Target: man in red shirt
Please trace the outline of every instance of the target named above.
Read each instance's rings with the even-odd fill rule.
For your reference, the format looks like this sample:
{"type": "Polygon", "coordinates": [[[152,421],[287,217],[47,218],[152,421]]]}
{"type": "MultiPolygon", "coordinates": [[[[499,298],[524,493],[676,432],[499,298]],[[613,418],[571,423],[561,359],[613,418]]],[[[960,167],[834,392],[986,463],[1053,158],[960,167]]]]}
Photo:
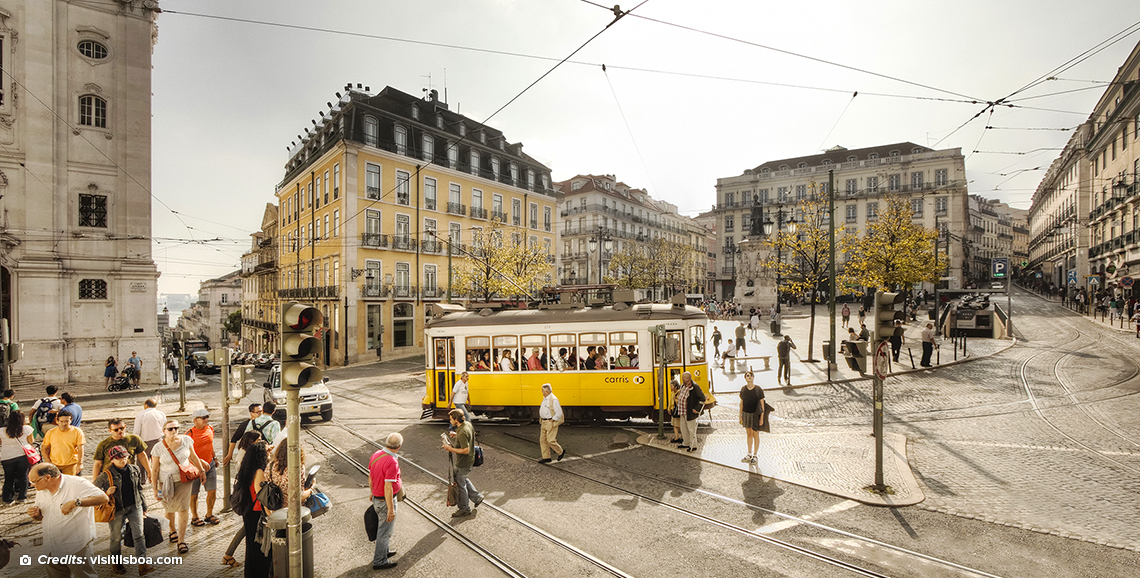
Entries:
{"type": "Polygon", "coordinates": [[[369,463],[369,473],[372,501],[379,520],[372,566],[374,570],[390,569],[398,563],[389,559],[397,554],[388,547],[394,528],[397,504],[396,496],[401,493],[402,486],[398,461],[396,453],[401,449],[403,439],[400,433],[393,433],[388,436],[382,449],[374,453],[369,463]]]}
{"type": "Polygon", "coordinates": [[[213,513],[216,497],[217,471],[217,463],[214,445],[214,430],[209,423],[209,411],[203,408],[194,411],[192,415],[194,424],[187,432],[193,442],[193,448],[195,453],[204,464],[208,464],[209,469],[206,473],[205,480],[207,515],[203,520],[198,517],[198,496],[200,489],[203,484],[201,478],[195,480],[192,484],[190,506],[193,526],[200,527],[206,524],[217,525],[220,521],[213,513]]]}

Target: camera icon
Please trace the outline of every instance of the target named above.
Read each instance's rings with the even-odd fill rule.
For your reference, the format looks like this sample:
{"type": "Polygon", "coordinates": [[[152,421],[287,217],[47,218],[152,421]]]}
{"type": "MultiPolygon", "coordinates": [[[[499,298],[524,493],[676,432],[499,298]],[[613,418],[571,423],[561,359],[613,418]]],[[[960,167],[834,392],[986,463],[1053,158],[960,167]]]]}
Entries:
{"type": "Polygon", "coordinates": [[[19,560],[20,566],[27,566],[31,565],[32,559],[30,555],[22,555],[19,560]]]}

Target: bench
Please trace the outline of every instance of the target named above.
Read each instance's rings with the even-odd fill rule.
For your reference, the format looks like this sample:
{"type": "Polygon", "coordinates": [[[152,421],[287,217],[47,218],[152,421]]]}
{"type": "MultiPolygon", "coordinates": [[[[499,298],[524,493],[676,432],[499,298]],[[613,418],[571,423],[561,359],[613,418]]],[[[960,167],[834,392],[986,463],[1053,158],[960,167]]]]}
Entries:
{"type": "Polygon", "coordinates": [[[754,360],[763,360],[765,366],[763,370],[770,370],[770,356],[749,356],[730,358],[722,356],[722,360],[725,359],[734,359],[737,363],[754,360]]]}

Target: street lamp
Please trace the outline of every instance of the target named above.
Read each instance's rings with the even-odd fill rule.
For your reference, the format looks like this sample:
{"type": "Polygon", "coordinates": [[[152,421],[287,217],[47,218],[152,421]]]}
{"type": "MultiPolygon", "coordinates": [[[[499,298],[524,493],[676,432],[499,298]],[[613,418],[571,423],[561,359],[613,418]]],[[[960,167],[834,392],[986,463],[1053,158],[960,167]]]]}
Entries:
{"type": "MultiPolygon", "coordinates": [[[[606,253],[612,251],[613,241],[603,228],[599,226],[596,232],[588,240],[589,253],[592,253],[599,249],[599,243],[606,253]]],[[[598,271],[598,285],[602,284],[603,281],[602,270],[603,251],[598,251],[599,262],[598,271]]],[[[588,269],[587,265],[587,283],[589,282],[588,269]]]]}
{"type": "MultiPolygon", "coordinates": [[[[778,236],[779,232],[784,226],[786,222],[789,233],[794,234],[796,229],[796,223],[795,219],[791,217],[790,212],[786,221],[783,209],[777,210],[777,222],[773,223],[770,218],[766,216],[763,222],[762,226],[765,236],[769,236],[774,233],[778,236]],[[775,230],[772,228],[775,223],[775,230]]],[[[780,294],[779,296],[781,278],[779,265],[782,264],[782,246],[773,239],[777,249],[776,290],[776,309],[777,313],[781,313],[780,294]]],[[[778,326],[775,335],[779,335],[778,326]]]]}

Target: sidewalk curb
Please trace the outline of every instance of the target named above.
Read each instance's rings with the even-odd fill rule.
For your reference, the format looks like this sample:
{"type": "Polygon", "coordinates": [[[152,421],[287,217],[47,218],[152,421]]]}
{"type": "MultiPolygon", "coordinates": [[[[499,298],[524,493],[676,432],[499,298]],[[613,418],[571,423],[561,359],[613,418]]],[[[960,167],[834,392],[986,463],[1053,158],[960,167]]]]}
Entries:
{"type": "MultiPolygon", "coordinates": [[[[155,389],[147,389],[143,388],[132,390],[126,390],[114,392],[109,392],[105,391],[91,394],[83,394],[77,399],[82,402],[95,401],[101,401],[115,398],[121,394],[132,395],[157,395],[165,393],[178,392],[177,386],[162,386],[155,389]]],[[[42,398],[38,397],[31,400],[15,400],[22,407],[32,407],[42,398]]],[[[201,388],[213,385],[208,382],[204,381],[200,384],[187,384],[187,390],[201,388]]],[[[60,393],[67,392],[67,385],[62,386],[57,386],[60,393]]]]}

